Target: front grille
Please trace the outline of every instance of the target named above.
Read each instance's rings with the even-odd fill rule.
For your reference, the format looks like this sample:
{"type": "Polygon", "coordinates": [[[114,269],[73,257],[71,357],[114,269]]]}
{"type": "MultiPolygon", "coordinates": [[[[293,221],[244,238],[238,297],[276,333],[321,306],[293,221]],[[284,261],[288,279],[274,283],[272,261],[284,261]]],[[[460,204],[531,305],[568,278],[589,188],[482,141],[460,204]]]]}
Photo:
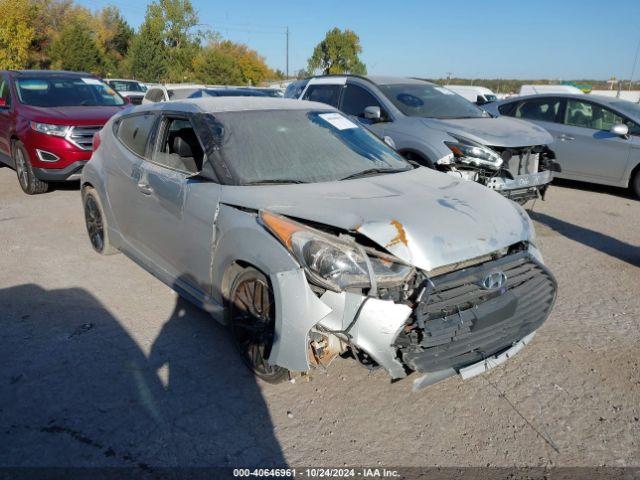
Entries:
{"type": "Polygon", "coordinates": [[[138,105],[142,104],[143,97],[141,96],[133,96],[128,98],[133,105],[138,105]]]}
{"type": "Polygon", "coordinates": [[[472,364],[506,349],[539,327],[548,316],[555,299],[556,283],[549,271],[537,262],[525,251],[488,262],[476,267],[460,270],[431,279],[424,288],[421,300],[414,310],[413,323],[398,336],[395,343],[403,360],[411,369],[423,372],[430,372],[453,368],[457,369],[472,364]],[[497,291],[487,291],[480,284],[489,272],[503,272],[507,278],[505,285],[497,291]]]}
{"type": "Polygon", "coordinates": [[[73,126],[70,130],[66,137],[68,141],[77,147],[83,150],[92,150],[92,142],[94,134],[102,129],[102,126],[73,126]]]}

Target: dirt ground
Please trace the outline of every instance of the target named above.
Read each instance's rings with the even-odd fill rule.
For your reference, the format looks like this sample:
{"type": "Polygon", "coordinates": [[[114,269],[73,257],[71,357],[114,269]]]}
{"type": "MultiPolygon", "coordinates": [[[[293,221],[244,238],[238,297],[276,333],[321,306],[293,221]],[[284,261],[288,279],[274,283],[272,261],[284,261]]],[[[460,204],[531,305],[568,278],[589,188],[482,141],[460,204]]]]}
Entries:
{"type": "Polygon", "coordinates": [[[383,371],[369,372],[350,360],[337,359],[327,374],[315,374],[311,380],[275,386],[258,382],[247,372],[231,346],[225,330],[122,255],[104,257],[94,254],[86,237],[78,189],[69,187],[31,198],[20,191],[13,170],[1,168],[0,183],[0,466],[220,466],[427,466],[640,466],[640,203],[622,191],[569,183],[551,188],[547,200],[534,206],[538,241],[547,263],[559,281],[559,296],[553,312],[530,346],[498,369],[465,382],[456,377],[416,393],[411,393],[411,378],[392,384],[383,371]]]}

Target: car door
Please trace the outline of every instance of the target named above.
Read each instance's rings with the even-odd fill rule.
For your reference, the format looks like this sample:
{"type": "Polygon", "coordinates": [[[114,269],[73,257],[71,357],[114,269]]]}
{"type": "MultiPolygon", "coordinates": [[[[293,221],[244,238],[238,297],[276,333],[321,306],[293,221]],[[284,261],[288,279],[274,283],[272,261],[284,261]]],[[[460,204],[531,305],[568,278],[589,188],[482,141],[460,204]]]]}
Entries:
{"type": "Polygon", "coordinates": [[[568,177],[605,183],[617,184],[622,181],[626,171],[630,153],[631,143],[628,138],[624,138],[609,131],[614,124],[625,123],[625,119],[604,106],[594,102],[573,98],[567,98],[561,129],[561,134],[556,137],[558,141],[554,148],[563,170],[563,174],[568,177]]]}
{"type": "Polygon", "coordinates": [[[114,218],[112,227],[117,230],[124,243],[123,249],[133,256],[140,257],[144,256],[144,246],[140,244],[137,235],[141,215],[140,210],[145,207],[138,186],[142,171],[142,164],[150,146],[150,139],[154,130],[154,126],[158,120],[158,115],[150,112],[121,116],[113,125],[113,131],[116,141],[112,142],[103,142],[103,155],[110,160],[105,162],[107,198],[114,218]]]}
{"type": "Polygon", "coordinates": [[[6,75],[0,75],[0,162],[11,165],[11,145],[10,141],[11,137],[11,132],[14,114],[12,108],[12,102],[8,79],[6,75]]]}
{"type": "Polygon", "coordinates": [[[375,95],[367,89],[359,85],[348,82],[343,91],[339,109],[348,115],[352,116],[380,138],[383,138],[385,134],[385,129],[389,115],[385,110],[381,102],[377,99],[375,95]],[[371,106],[375,106],[380,108],[382,121],[378,122],[374,122],[365,118],[364,113],[365,108],[371,106]]]}
{"type": "Polygon", "coordinates": [[[177,286],[201,300],[211,294],[211,257],[214,232],[214,219],[221,190],[218,184],[197,177],[205,161],[204,149],[187,115],[164,113],[156,126],[157,130],[150,155],[142,164],[140,178],[138,182],[139,195],[142,200],[141,213],[137,227],[137,240],[144,245],[146,254],[159,273],[175,280],[177,286]]]}

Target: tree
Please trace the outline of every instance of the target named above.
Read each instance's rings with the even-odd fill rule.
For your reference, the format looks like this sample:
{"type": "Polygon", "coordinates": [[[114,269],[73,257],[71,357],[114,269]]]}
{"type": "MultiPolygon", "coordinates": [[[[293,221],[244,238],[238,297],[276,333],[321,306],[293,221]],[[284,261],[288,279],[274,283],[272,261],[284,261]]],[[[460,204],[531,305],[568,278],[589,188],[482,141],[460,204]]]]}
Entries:
{"type": "Polygon", "coordinates": [[[76,22],[73,22],[62,30],[59,37],[52,44],[49,52],[54,68],[77,71],[85,71],[95,73],[101,73],[103,64],[101,53],[93,37],[92,32],[87,26],[76,22]]]}
{"type": "Polygon", "coordinates": [[[29,51],[31,44],[35,37],[35,30],[33,26],[34,12],[35,5],[29,0],[0,0],[0,40],[0,69],[19,69],[28,67],[29,51]]]}
{"type": "Polygon", "coordinates": [[[166,54],[166,49],[163,41],[162,32],[158,27],[151,22],[145,20],[138,33],[134,38],[128,52],[127,58],[130,70],[134,78],[144,81],[156,82],[161,81],[165,78],[168,68],[166,54]]]}
{"type": "Polygon", "coordinates": [[[341,74],[345,73],[362,74],[366,74],[366,67],[359,58],[359,55],[362,51],[359,38],[354,32],[347,29],[342,31],[336,27],[327,33],[324,39],[315,48],[312,55],[308,61],[308,70],[312,72],[318,69],[322,70],[323,74],[341,74]]]}
{"type": "Polygon", "coordinates": [[[117,72],[127,73],[128,67],[123,61],[128,50],[133,37],[134,32],[127,22],[125,21],[117,7],[110,6],[104,8],[95,15],[97,43],[101,50],[103,59],[104,69],[107,75],[112,75],[117,72]]]}
{"type": "Polygon", "coordinates": [[[250,49],[245,45],[232,42],[228,40],[220,41],[211,41],[206,47],[201,49],[194,59],[193,64],[193,73],[196,80],[205,83],[220,84],[255,85],[275,75],[266,64],[263,58],[255,51],[250,49]]]}

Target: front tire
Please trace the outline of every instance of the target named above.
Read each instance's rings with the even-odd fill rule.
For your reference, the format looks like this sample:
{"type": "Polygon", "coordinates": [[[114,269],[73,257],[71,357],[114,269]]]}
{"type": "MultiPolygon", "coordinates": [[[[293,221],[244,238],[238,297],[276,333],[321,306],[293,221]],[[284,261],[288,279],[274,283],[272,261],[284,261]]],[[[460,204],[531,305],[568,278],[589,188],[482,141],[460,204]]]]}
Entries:
{"type": "Polygon", "coordinates": [[[274,340],[275,330],[275,305],[273,293],[268,280],[262,273],[253,268],[247,268],[238,275],[233,283],[230,293],[229,302],[229,327],[233,341],[244,362],[255,375],[269,383],[279,383],[289,378],[289,371],[282,367],[270,364],[268,360],[274,340]]]}
{"type": "Polygon", "coordinates": [[[107,223],[99,196],[93,188],[89,187],[84,190],[82,195],[86,227],[90,242],[95,251],[103,255],[111,255],[119,252],[110,244],[107,223]]]}
{"type": "Polygon", "coordinates": [[[49,184],[37,178],[34,173],[27,153],[21,141],[15,141],[12,150],[12,155],[15,168],[19,183],[24,193],[31,195],[46,193],[49,188],[49,184]]]}
{"type": "Polygon", "coordinates": [[[638,168],[630,182],[632,190],[636,196],[636,197],[640,199],[640,168],[638,168]]]}

